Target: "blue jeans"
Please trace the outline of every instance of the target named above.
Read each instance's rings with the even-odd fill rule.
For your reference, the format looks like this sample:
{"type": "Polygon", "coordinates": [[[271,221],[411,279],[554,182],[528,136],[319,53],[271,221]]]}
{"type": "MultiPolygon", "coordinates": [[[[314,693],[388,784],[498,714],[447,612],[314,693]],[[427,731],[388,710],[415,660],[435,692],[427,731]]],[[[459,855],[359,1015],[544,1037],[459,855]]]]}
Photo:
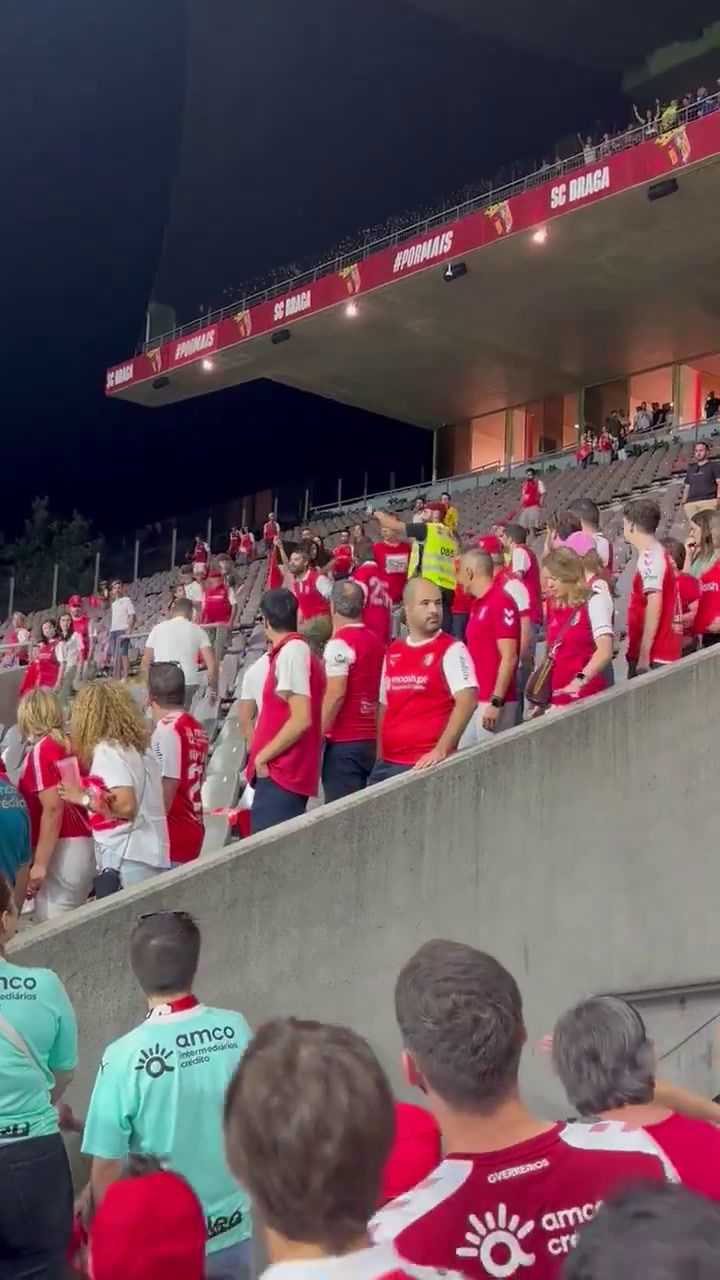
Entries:
{"type": "Polygon", "coordinates": [[[235,1245],[206,1255],[206,1276],[211,1280],[251,1280],[253,1272],[253,1244],[252,1239],[247,1239],[235,1245]]]}
{"type": "Polygon", "coordinates": [[[256,779],[254,796],[250,819],[251,831],[253,835],[271,828],[283,822],[302,815],[306,810],[308,797],[285,790],[268,777],[256,779]]]}
{"type": "Polygon", "coordinates": [[[375,764],[376,744],[374,739],[349,742],[326,742],[322,774],[324,798],[327,803],[352,795],[366,787],[375,764]]]}
{"type": "Polygon", "coordinates": [[[368,786],[385,781],[403,774],[409,771],[412,767],[411,765],[390,763],[379,759],[376,762],[368,779],[368,786]]]}

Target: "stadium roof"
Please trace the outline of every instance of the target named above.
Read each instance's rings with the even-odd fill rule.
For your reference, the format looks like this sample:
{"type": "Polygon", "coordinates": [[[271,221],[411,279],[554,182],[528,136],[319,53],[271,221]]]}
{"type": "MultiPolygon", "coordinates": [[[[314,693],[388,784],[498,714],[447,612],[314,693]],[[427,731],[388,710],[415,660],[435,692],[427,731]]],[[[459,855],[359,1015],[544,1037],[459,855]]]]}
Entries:
{"type": "Polygon", "coordinates": [[[338,269],[296,283],[288,292],[212,316],[208,324],[186,328],[161,347],[135,357],[108,371],[107,394],[149,405],[161,405],[263,377],[419,425],[434,427],[720,349],[720,317],[714,280],[717,210],[720,197],[720,110],[656,140],[641,142],[591,166],[581,166],[462,217],[449,218],[362,259],[334,264],[338,269]],[[648,185],[674,177],[678,178],[679,192],[661,200],[647,200],[648,185]],[[464,261],[468,273],[449,283],[444,280],[444,265],[464,261]],[[547,235],[544,244],[533,238],[538,228],[547,235]]]}
{"type": "Polygon", "coordinates": [[[669,5],[664,9],[653,0],[633,0],[632,5],[620,0],[606,0],[601,7],[593,0],[547,0],[542,4],[529,5],[526,0],[506,0],[494,5],[482,0],[398,0],[402,3],[448,19],[469,30],[499,36],[517,47],[534,49],[543,54],[565,58],[572,63],[608,70],[624,70],[638,63],[655,50],[678,40],[698,38],[703,26],[717,20],[717,5],[711,0],[694,0],[681,8],[669,5]]]}

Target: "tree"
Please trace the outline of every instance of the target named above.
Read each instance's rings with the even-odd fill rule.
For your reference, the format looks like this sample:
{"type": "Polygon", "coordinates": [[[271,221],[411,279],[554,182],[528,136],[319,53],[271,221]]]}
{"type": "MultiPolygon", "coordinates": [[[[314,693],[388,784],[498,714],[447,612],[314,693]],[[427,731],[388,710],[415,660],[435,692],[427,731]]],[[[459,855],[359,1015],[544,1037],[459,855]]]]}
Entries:
{"type": "MultiPolygon", "coordinates": [[[[15,575],[15,607],[27,612],[45,609],[51,607],[54,567],[58,565],[58,603],[65,601],[72,593],[87,594],[92,589],[95,553],[100,544],[99,539],[93,539],[89,522],[76,510],[68,521],[51,513],[47,496],[33,499],[30,516],[25,522],[23,533],[15,541],[0,540],[0,564],[4,576],[15,575]]],[[[4,611],[0,603],[0,614],[4,611]]]]}

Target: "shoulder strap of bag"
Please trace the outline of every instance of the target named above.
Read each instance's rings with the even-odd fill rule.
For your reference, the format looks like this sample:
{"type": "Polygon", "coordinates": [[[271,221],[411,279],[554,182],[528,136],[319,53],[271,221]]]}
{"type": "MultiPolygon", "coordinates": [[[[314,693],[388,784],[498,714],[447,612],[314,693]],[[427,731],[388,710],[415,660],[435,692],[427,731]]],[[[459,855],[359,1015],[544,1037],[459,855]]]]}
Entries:
{"type": "Polygon", "coordinates": [[[42,1077],[43,1085],[47,1090],[48,1084],[46,1074],[37,1057],[26,1041],[6,1019],[0,1015],[0,1034],[5,1036],[6,1039],[33,1064],[42,1077]]]}
{"type": "Polygon", "coordinates": [[[555,657],[561,642],[570,627],[575,623],[581,612],[584,605],[579,605],[572,613],[563,624],[548,654],[551,659],[555,657]]]}

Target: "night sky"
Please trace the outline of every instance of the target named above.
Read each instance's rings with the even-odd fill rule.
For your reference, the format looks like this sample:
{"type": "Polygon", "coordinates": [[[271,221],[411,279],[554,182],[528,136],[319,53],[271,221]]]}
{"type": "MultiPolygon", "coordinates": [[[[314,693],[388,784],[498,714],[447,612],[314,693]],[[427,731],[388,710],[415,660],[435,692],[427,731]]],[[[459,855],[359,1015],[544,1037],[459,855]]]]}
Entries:
{"type": "Polygon", "coordinates": [[[78,508],[107,533],[270,485],[315,477],[317,498],[330,497],[338,471],[356,488],[370,455],[371,488],[387,484],[392,466],[400,481],[414,479],[429,448],[426,435],[401,427],[378,434],[378,420],[264,383],[156,411],[104,400],[104,369],[134,351],[152,289],[185,320],[281,263],[317,254],[354,232],[483,177],[511,160],[551,153],[555,140],[602,119],[626,119],[616,77],[502,46],[385,0],[266,0],[260,6],[213,0],[159,0],[140,5],[123,0],[28,0],[4,12],[0,60],[3,191],[0,208],[2,242],[3,498],[0,525],[9,535],[26,514],[33,494],[47,492],[56,510],[78,508]]]}

